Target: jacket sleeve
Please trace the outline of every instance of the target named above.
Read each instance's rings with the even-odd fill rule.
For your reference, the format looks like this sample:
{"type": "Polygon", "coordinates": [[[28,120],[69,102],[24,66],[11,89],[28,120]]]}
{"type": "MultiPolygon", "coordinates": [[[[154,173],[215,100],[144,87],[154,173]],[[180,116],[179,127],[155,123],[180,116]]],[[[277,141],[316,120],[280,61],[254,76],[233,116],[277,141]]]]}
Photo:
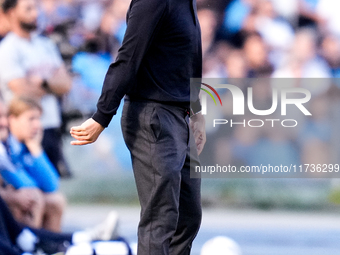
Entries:
{"type": "Polygon", "coordinates": [[[115,62],[111,64],[105,77],[101,95],[97,104],[97,112],[91,117],[96,121],[106,128],[114,115],[115,115],[121,100],[133,85],[133,80],[137,73],[144,56],[148,50],[157,31],[167,11],[168,5],[167,0],[133,0],[130,6],[127,17],[127,28],[122,45],[118,52],[118,55],[115,62]]]}
{"type": "Polygon", "coordinates": [[[0,144],[0,173],[5,183],[8,184],[12,185],[15,189],[18,189],[24,187],[34,187],[35,183],[29,178],[27,174],[25,174],[25,170],[21,168],[17,168],[12,162],[6,152],[3,146],[3,144],[0,144]]]}
{"type": "Polygon", "coordinates": [[[50,161],[45,153],[46,152],[44,152],[37,157],[33,157],[33,164],[31,165],[26,165],[26,169],[31,176],[33,176],[35,181],[40,189],[44,192],[54,192],[58,190],[59,186],[59,177],[57,173],[57,171],[50,161]]]}

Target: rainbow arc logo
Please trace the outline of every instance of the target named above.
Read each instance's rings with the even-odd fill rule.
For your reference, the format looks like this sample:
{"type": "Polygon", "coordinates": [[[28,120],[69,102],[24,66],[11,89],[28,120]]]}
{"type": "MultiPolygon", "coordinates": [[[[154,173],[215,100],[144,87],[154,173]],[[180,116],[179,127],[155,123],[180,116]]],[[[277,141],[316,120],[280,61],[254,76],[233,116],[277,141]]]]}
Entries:
{"type": "MultiPolygon", "coordinates": [[[[220,97],[216,90],[211,86],[205,83],[202,83],[202,85],[206,86],[208,88],[212,91],[214,92],[214,93],[217,97],[222,107],[222,102],[220,97]]],[[[215,104],[216,106],[217,104],[217,103],[212,93],[206,89],[202,88],[199,88],[202,90],[206,92],[213,100],[215,104]]]]}

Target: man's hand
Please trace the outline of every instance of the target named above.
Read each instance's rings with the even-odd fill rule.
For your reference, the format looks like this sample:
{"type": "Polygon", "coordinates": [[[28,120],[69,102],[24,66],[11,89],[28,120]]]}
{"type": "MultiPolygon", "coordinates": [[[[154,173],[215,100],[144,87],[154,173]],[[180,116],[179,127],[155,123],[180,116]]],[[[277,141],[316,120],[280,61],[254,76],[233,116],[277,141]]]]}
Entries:
{"type": "Polygon", "coordinates": [[[100,124],[91,118],[87,120],[82,124],[80,126],[72,127],[70,131],[72,137],[76,139],[78,141],[72,141],[71,144],[74,145],[84,145],[92,143],[96,141],[98,137],[104,129],[104,127],[100,124]]]}
{"type": "Polygon", "coordinates": [[[197,113],[197,114],[191,117],[190,120],[190,127],[192,130],[194,135],[195,141],[197,147],[198,155],[202,152],[204,146],[206,141],[205,124],[205,120],[202,114],[201,113],[197,113]]]}

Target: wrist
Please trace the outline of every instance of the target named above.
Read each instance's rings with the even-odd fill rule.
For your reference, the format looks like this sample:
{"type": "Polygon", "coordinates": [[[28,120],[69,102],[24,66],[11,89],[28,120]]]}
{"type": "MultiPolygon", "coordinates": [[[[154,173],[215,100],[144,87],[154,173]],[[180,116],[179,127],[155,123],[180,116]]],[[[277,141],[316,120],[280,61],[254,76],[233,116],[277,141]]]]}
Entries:
{"type": "Polygon", "coordinates": [[[200,120],[202,116],[203,118],[202,112],[200,111],[194,114],[190,115],[190,119],[194,121],[198,120],[199,118],[200,120]]]}
{"type": "Polygon", "coordinates": [[[197,101],[193,102],[191,102],[190,107],[190,116],[193,116],[201,112],[202,109],[201,104],[199,98],[197,101]]]}

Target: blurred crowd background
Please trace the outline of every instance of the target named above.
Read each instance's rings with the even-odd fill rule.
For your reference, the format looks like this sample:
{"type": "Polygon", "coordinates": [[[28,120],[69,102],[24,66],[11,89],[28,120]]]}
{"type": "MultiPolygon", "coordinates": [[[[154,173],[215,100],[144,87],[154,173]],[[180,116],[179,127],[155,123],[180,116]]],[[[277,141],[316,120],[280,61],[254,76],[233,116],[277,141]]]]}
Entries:
{"type": "MultiPolygon", "coordinates": [[[[202,30],[204,61],[204,76],[209,78],[226,77],[238,78],[266,76],[285,78],[327,78],[339,76],[340,55],[339,41],[340,31],[337,10],[340,4],[335,1],[327,0],[291,0],[287,1],[271,0],[218,0],[214,1],[198,0],[198,14],[202,30]]],[[[54,40],[57,44],[63,57],[74,74],[79,74],[88,87],[99,90],[101,86],[99,78],[104,79],[98,72],[102,69],[106,70],[106,65],[112,61],[116,56],[124,35],[126,14],[130,1],[126,0],[101,1],[69,0],[41,0],[41,6],[39,18],[39,31],[54,40]],[[91,70],[87,70],[87,74],[92,73],[92,77],[85,77],[84,70],[90,55],[93,61],[98,61],[98,65],[92,65],[91,70]]]]}
{"type": "MultiPolygon", "coordinates": [[[[340,94],[340,85],[336,78],[340,78],[340,1],[330,0],[197,0],[198,16],[201,24],[203,52],[203,78],[253,79],[264,78],[292,78],[297,81],[294,86],[304,87],[311,91],[313,100],[308,107],[314,115],[306,120],[299,116],[299,128],[293,132],[267,128],[251,130],[247,128],[223,129],[207,129],[209,142],[205,150],[209,152],[209,156],[203,156],[203,162],[216,161],[226,163],[240,162],[247,164],[290,162],[294,164],[313,163],[339,163],[340,149],[340,139],[338,129],[340,122],[338,111],[340,94]],[[321,82],[300,82],[308,78],[317,79],[321,82]]],[[[38,31],[53,40],[57,45],[69,71],[73,76],[72,90],[62,99],[62,106],[64,125],[64,151],[76,179],[93,180],[86,183],[89,193],[83,189],[84,182],[65,184],[63,188],[70,195],[104,200],[113,193],[116,200],[123,196],[136,199],[132,181],[124,182],[124,178],[131,180],[132,173],[129,155],[120,133],[119,112],[97,143],[91,146],[74,148],[68,145],[70,138],[68,134],[69,126],[90,116],[94,112],[107,68],[115,58],[122,42],[126,25],[126,14],[131,0],[40,0],[40,10],[38,22],[38,31]],[[99,177],[101,184],[96,187],[94,176],[99,177]],[[108,173],[116,180],[113,185],[108,173]]],[[[231,204],[266,207],[284,206],[297,207],[330,208],[340,201],[339,188],[336,180],[324,179],[313,179],[263,180],[255,179],[233,180],[203,180],[203,198],[207,205],[231,204]]],[[[255,105],[266,110],[271,104],[272,95],[270,82],[259,82],[253,84],[255,105]]],[[[231,116],[226,107],[216,112],[215,116],[231,116]]],[[[230,94],[222,92],[223,102],[231,102],[230,94]]]]}

